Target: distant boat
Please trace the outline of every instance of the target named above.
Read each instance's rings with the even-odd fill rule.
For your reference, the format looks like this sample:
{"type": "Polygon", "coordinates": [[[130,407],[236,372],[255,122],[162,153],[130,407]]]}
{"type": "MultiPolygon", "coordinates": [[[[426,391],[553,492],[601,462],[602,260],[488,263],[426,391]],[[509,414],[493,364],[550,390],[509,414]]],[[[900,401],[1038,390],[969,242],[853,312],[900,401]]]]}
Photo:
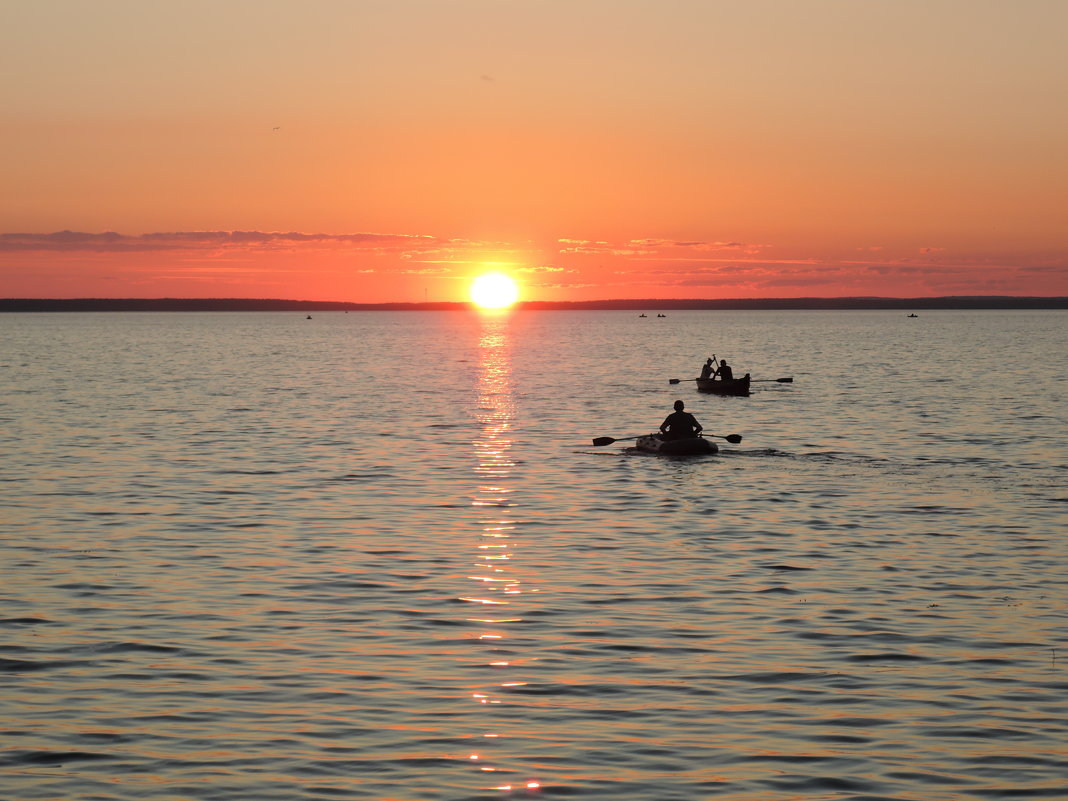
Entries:
{"type": "Polygon", "coordinates": [[[658,318],[663,318],[667,316],[667,315],[659,313],[657,315],[658,318]]]}
{"type": "Polygon", "coordinates": [[[648,316],[644,313],[643,313],[639,315],[640,318],[644,318],[648,316]]]}
{"type": "Polygon", "coordinates": [[[919,316],[913,313],[909,313],[908,317],[913,318],[917,317],[919,316]]]}
{"type": "Polygon", "coordinates": [[[306,319],[311,320],[312,318],[311,314],[310,316],[309,314],[306,318],[306,319]]]}
{"type": "Polygon", "coordinates": [[[746,396],[750,394],[750,376],[747,372],[743,377],[735,379],[696,379],[696,386],[699,391],[715,394],[724,395],[746,396]]]}

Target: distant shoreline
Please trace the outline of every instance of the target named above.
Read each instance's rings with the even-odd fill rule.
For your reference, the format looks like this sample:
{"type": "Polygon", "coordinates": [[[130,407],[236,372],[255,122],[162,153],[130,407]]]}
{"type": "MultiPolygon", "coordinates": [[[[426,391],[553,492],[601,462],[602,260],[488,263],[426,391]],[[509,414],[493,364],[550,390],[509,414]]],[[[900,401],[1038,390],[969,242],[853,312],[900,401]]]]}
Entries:
{"type": "MultiPolygon", "coordinates": [[[[521,310],[620,310],[654,312],[672,310],[880,310],[991,309],[1068,309],[1068,297],[1000,296],[945,296],[917,298],[863,297],[821,298],[663,299],[626,299],[566,302],[562,301],[528,301],[517,303],[515,308],[521,310]]],[[[38,299],[0,298],[0,312],[238,312],[291,311],[295,312],[328,311],[457,311],[469,309],[471,304],[461,302],[371,303],[236,298],[200,299],[165,298],[146,299],[124,298],[38,299]]]]}

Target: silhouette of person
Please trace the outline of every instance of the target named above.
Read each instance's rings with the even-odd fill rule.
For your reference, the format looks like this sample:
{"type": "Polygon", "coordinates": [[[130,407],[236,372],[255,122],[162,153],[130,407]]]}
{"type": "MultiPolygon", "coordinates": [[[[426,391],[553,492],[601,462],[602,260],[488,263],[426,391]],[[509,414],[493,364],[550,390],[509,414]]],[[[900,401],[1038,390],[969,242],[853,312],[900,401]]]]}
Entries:
{"type": "Polygon", "coordinates": [[[666,417],[660,428],[661,433],[664,440],[672,440],[694,438],[704,429],[692,414],[684,411],[684,402],[677,399],[674,403],[674,412],[666,417]]]}
{"type": "Polygon", "coordinates": [[[708,379],[712,374],[714,369],[712,358],[708,358],[701,370],[700,379],[708,379]]]}
{"type": "Polygon", "coordinates": [[[719,368],[718,368],[713,376],[714,379],[718,375],[723,380],[733,380],[733,372],[731,367],[727,364],[726,360],[720,360],[719,368]]]}

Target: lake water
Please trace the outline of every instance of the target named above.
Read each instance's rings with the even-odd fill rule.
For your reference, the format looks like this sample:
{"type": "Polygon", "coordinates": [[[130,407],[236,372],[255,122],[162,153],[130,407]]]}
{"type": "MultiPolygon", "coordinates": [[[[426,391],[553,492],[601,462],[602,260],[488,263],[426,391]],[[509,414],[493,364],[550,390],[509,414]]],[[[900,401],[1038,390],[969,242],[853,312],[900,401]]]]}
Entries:
{"type": "Polygon", "coordinates": [[[673,312],[661,318],[629,312],[364,313],[0,315],[0,798],[11,799],[294,801],[298,799],[438,800],[560,798],[648,801],[832,799],[926,801],[1068,797],[1068,622],[1065,546],[1068,451],[1065,312],[1014,312],[673,312]],[[742,434],[714,456],[673,460],[591,445],[593,436],[632,437],[655,429],[679,397],[713,435],[742,434]],[[689,381],[712,352],[762,380],[748,399],[700,395],[689,381]]]}

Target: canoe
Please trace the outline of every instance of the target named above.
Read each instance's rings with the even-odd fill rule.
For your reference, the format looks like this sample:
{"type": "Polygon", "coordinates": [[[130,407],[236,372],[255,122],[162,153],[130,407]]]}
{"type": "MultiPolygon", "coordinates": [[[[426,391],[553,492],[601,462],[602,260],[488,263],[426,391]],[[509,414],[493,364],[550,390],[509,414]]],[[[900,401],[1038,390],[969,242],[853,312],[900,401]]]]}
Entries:
{"type": "Polygon", "coordinates": [[[635,448],[642,451],[661,455],[674,456],[696,455],[716,453],[718,449],[717,445],[709,439],[697,437],[673,440],[663,440],[659,434],[650,434],[636,439],[635,448]]]}
{"type": "Polygon", "coordinates": [[[699,391],[715,394],[744,396],[750,394],[750,374],[746,373],[742,378],[725,380],[719,379],[696,379],[696,384],[699,391]]]}

